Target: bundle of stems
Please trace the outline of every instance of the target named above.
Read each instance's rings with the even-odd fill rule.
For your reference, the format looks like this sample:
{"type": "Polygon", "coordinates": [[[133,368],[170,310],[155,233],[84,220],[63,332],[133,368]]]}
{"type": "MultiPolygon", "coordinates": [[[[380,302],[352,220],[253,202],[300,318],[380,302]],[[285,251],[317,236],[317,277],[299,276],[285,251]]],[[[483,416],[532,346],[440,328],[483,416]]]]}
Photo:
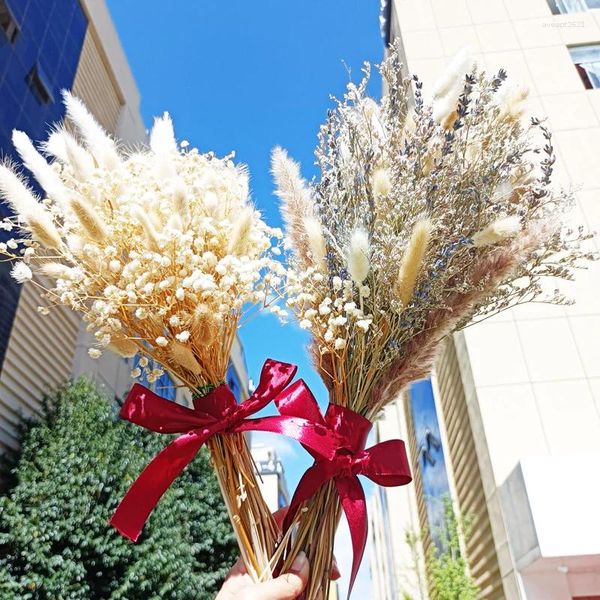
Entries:
{"type": "MultiPolygon", "coordinates": [[[[275,257],[281,232],[267,227],[250,203],[246,168],[233,164],[232,155],[221,159],[176,142],[171,120],[167,114],[155,120],[148,147],[125,151],[102,129],[79,100],[65,92],[67,122],[55,128],[39,151],[24,132],[15,131],[12,139],[26,169],[35,177],[43,194],[41,199],[11,163],[0,164],[0,194],[14,214],[1,222],[0,227],[14,237],[0,244],[0,254],[14,263],[12,274],[18,281],[38,286],[52,308],[39,307],[43,315],[59,304],[81,313],[96,341],[88,352],[93,359],[108,350],[136,360],[131,377],[144,377],[152,385],[166,370],[198,397],[225,381],[230,355],[244,307],[269,304],[272,287],[282,275],[282,267],[275,257]]],[[[213,437],[208,446],[248,573],[257,581],[271,577],[271,558],[275,552],[278,530],[256,484],[254,466],[242,433],[213,437]]]]}
{"type": "MultiPolygon", "coordinates": [[[[554,159],[551,135],[540,120],[525,121],[526,89],[508,84],[504,70],[492,76],[478,70],[465,52],[458,54],[426,100],[418,77],[404,77],[398,47],[393,47],[379,68],[387,93],[379,103],[365,96],[370,67],[359,85],[351,84],[320,130],[316,159],[322,176],[310,185],[301,178],[299,166],[280,148],[274,150],[272,167],[285,225],[285,244],[290,248],[286,303],[295,312],[300,326],[312,332],[310,349],[316,367],[329,392],[329,401],[352,409],[374,422],[386,404],[398,397],[410,382],[428,376],[442,338],[462,328],[518,304],[534,300],[561,303],[570,302],[559,291],[545,292],[547,280],[572,280],[574,269],[597,257],[586,248],[589,234],[563,226],[563,212],[573,203],[569,192],[551,190],[550,183],[554,159]]],[[[314,600],[328,589],[335,530],[340,517],[340,505],[332,483],[328,483],[299,511],[297,535],[283,569],[302,548],[312,564],[306,600],[314,600]]]]}

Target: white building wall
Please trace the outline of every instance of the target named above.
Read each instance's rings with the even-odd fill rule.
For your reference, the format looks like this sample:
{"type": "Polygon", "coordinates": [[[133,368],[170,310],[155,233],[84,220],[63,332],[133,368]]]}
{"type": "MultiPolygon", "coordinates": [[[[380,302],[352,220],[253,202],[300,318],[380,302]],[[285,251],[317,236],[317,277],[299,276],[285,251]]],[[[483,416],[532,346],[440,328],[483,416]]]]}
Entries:
{"type": "MultiPolygon", "coordinates": [[[[87,333],[79,315],[65,308],[53,308],[49,316],[43,317],[37,313],[37,306],[47,304],[36,287],[26,285],[21,293],[0,378],[0,452],[6,447],[15,447],[18,437],[18,425],[22,417],[38,416],[43,395],[53,390],[68,378],[84,374],[92,376],[109,395],[123,396],[131,384],[129,368],[125,360],[107,353],[98,361],[92,361],[87,354],[88,348],[94,345],[94,338],[87,333]]],[[[88,28],[82,47],[73,87],[77,94],[86,93],[84,99],[92,112],[100,122],[104,122],[110,133],[131,143],[139,143],[145,139],[146,134],[139,110],[140,96],[104,0],[82,0],[82,7],[88,19],[88,28]]]]}
{"type": "Polygon", "coordinates": [[[372,584],[372,588],[373,600],[389,600],[392,598],[390,589],[391,585],[391,575],[389,572],[388,567],[391,557],[387,555],[386,534],[389,535],[388,524],[384,519],[381,506],[381,497],[376,491],[373,495],[369,504],[368,515],[369,513],[370,545],[369,555],[370,557],[370,572],[372,584]]]}
{"type": "Polygon", "coordinates": [[[272,447],[261,444],[257,444],[251,447],[251,451],[252,457],[256,465],[258,474],[257,478],[260,490],[269,510],[273,513],[289,504],[289,496],[285,474],[282,463],[278,458],[276,450],[272,447]]]}
{"type": "MultiPolygon", "coordinates": [[[[600,266],[597,262],[587,271],[579,272],[577,282],[569,287],[577,302],[571,307],[531,305],[518,308],[465,331],[464,342],[473,378],[474,395],[487,457],[480,463],[483,477],[500,487],[520,461],[531,457],[547,457],[576,462],[579,454],[600,460],[600,266]]],[[[578,188],[577,205],[573,220],[600,231],[600,90],[585,90],[568,52],[568,45],[600,43],[600,10],[553,16],[546,0],[396,0],[396,24],[402,36],[408,67],[425,81],[425,94],[452,54],[467,44],[471,46],[479,64],[489,70],[506,69],[510,78],[531,88],[531,110],[537,116],[547,116],[558,158],[554,183],[578,188]]],[[[547,586],[541,593],[532,578],[521,591],[513,587],[512,598],[571,600],[578,585],[576,568],[584,569],[586,578],[600,574],[600,562],[591,556],[585,565],[571,568],[565,585],[547,586]]],[[[584,489],[575,480],[569,492],[571,512],[575,513],[584,489]]],[[[500,527],[507,516],[496,495],[489,512],[500,527]]],[[[590,533],[583,529],[577,533],[583,538],[590,533]]],[[[513,560],[507,552],[502,562],[513,560]]],[[[588,518],[600,519],[596,513],[588,518]]],[[[593,593],[600,594],[600,585],[593,593]]]]}
{"type": "Polygon", "coordinates": [[[127,142],[138,143],[145,139],[146,132],[140,111],[140,94],[119,37],[107,7],[105,0],[82,0],[82,5],[101,41],[104,54],[121,95],[122,101],[122,106],[116,133],[117,137],[127,142]]]}
{"type": "MultiPolygon", "coordinates": [[[[383,600],[401,598],[403,593],[409,594],[414,600],[424,600],[426,596],[423,564],[416,564],[411,548],[406,542],[406,534],[420,535],[421,527],[418,516],[415,488],[413,484],[404,486],[386,488],[375,491],[375,497],[380,492],[385,498],[388,510],[384,510],[380,498],[373,499],[376,507],[372,517],[372,526],[374,527],[376,552],[371,561],[371,571],[376,584],[375,588],[379,594],[374,600],[383,600]]],[[[408,440],[408,429],[401,399],[388,405],[377,423],[377,442],[398,438],[408,440]]]]}

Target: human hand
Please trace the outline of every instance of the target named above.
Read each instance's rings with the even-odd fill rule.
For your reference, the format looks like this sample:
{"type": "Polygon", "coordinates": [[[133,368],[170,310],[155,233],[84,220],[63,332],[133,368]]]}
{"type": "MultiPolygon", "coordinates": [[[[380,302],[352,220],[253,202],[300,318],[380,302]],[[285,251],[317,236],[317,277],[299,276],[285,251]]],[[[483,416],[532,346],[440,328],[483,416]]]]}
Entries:
{"type": "Polygon", "coordinates": [[[295,600],[303,591],[308,581],[309,569],[308,561],[304,553],[300,553],[293,562],[289,572],[271,580],[260,583],[254,583],[248,574],[241,558],[232,568],[215,600],[295,600]]]}
{"type": "MultiPolygon", "coordinates": [[[[289,572],[269,581],[261,583],[254,583],[247,573],[243,562],[240,558],[229,572],[223,585],[215,600],[295,600],[305,588],[308,580],[309,566],[305,553],[301,552],[293,562],[289,572]]],[[[289,507],[285,507],[272,514],[276,523],[280,528],[289,507]]],[[[335,581],[341,576],[334,557],[332,566],[331,579],[335,581]]]]}
{"type": "MultiPolygon", "coordinates": [[[[278,527],[281,529],[286,515],[289,507],[286,506],[273,513],[273,517],[278,527]]],[[[335,555],[333,558],[331,572],[330,576],[332,581],[340,580],[341,574],[338,567],[335,555]]]]}

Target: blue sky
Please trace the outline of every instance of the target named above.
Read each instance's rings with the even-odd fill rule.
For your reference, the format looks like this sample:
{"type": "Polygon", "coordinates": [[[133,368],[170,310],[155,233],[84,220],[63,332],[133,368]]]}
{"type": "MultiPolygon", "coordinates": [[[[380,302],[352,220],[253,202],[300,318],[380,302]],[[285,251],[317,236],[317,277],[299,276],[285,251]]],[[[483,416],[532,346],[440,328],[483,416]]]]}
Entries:
{"type": "MultiPolygon", "coordinates": [[[[177,135],[204,151],[212,150],[221,156],[235,149],[238,159],[250,167],[253,199],[269,223],[276,226],[281,224],[269,169],[269,156],[274,145],[282,145],[301,163],[306,177],[316,175],[313,153],[318,128],[331,104],[330,95],[341,95],[349,78],[358,79],[363,61],[380,62],[384,49],[379,32],[379,0],[304,0],[300,2],[230,0],[170,1],[107,0],[142,96],[142,114],[147,127],[152,123],[152,117],[168,110],[173,117],[177,135]]],[[[250,376],[256,381],[264,358],[270,357],[297,364],[301,375],[321,401],[326,401],[324,390],[305,353],[307,335],[292,324],[282,327],[273,317],[258,316],[241,332],[250,376]]],[[[284,460],[290,488],[294,487],[309,461],[291,445],[280,439],[277,443],[284,460]]],[[[354,598],[369,598],[364,568],[362,582],[358,584],[354,598]]],[[[380,95],[380,81],[374,77],[371,87],[373,96],[380,95]]]]}

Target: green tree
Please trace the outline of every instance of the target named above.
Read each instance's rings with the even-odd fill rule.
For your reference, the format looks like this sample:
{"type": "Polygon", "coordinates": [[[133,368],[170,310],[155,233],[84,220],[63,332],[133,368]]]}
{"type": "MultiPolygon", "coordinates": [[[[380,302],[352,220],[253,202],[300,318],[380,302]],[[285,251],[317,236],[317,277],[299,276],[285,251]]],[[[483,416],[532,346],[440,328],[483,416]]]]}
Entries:
{"type": "Polygon", "coordinates": [[[123,494],[148,462],[166,444],[166,436],[151,433],[117,418],[118,407],[101,395],[90,381],[81,379],[45,400],[43,420],[26,424],[23,431],[21,452],[9,476],[4,478],[11,486],[0,500],[0,596],[3,600],[156,599],[207,600],[213,597],[237,552],[234,536],[207,455],[202,451],[165,495],[151,516],[138,543],[134,544],[120,536],[107,522],[123,494]]]}
{"type": "MultiPolygon", "coordinates": [[[[471,531],[471,518],[456,515],[451,502],[449,498],[444,498],[444,523],[438,532],[443,545],[440,552],[432,543],[426,555],[425,562],[430,600],[478,600],[479,589],[469,572],[468,565],[461,551],[460,544],[461,536],[465,539],[469,538],[471,531]]],[[[407,530],[405,538],[412,551],[413,559],[413,566],[418,576],[420,598],[425,597],[424,587],[421,580],[418,560],[420,536],[407,530]]],[[[411,596],[406,593],[406,600],[411,600],[411,596]]]]}
{"type": "Polygon", "coordinates": [[[468,540],[471,530],[470,518],[461,516],[457,517],[450,500],[446,498],[444,502],[445,513],[444,526],[440,534],[443,541],[443,550],[438,553],[432,545],[429,550],[426,562],[430,583],[432,600],[477,600],[479,590],[469,572],[468,565],[461,551],[460,544],[461,535],[468,540]]]}

